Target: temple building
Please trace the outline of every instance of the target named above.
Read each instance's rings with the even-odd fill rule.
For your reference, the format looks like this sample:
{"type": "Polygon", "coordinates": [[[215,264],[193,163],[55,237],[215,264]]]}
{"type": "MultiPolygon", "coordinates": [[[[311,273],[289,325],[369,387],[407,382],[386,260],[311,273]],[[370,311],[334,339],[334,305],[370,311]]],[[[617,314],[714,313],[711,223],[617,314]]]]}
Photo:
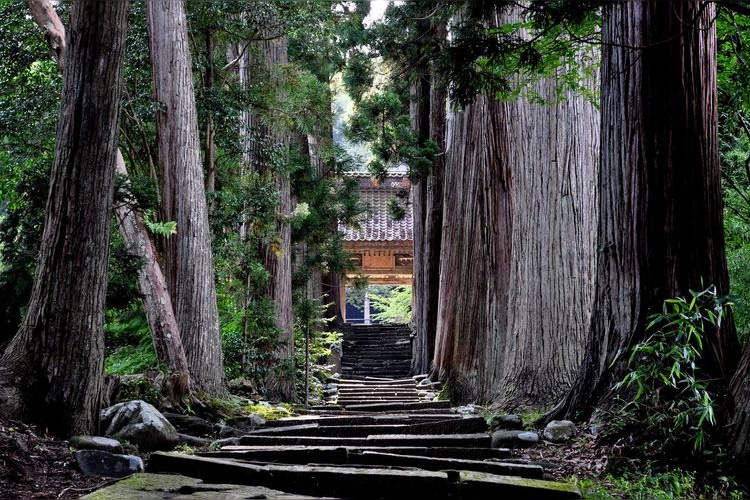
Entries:
{"type": "MultiPolygon", "coordinates": [[[[370,285],[412,285],[413,257],[413,230],[410,182],[407,176],[407,168],[403,166],[390,169],[385,180],[380,183],[365,172],[347,173],[359,181],[361,201],[369,208],[358,227],[338,226],[343,236],[345,250],[349,253],[353,267],[342,280],[341,301],[342,312],[346,312],[346,285],[351,286],[356,277],[366,277],[370,285]],[[406,211],[404,217],[396,221],[388,209],[389,204],[396,203],[406,211]]],[[[365,294],[364,314],[363,323],[369,323],[369,301],[365,294]]]]}

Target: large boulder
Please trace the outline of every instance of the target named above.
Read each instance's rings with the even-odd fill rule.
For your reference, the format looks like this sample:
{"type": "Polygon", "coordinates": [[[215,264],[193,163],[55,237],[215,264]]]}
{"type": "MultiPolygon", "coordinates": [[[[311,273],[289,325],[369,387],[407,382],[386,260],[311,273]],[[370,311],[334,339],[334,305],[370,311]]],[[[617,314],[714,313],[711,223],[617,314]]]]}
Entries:
{"type": "Polygon", "coordinates": [[[76,451],[74,455],[80,470],[87,476],[99,476],[120,478],[144,471],[144,464],[141,458],[133,455],[122,455],[100,450],[93,450],[85,449],[76,451]]]}
{"type": "Polygon", "coordinates": [[[156,408],[142,400],[136,400],[124,403],[120,403],[101,411],[102,426],[106,428],[106,435],[115,439],[128,442],[137,446],[142,451],[165,450],[172,450],[178,443],[179,437],[175,428],[156,408]]]}

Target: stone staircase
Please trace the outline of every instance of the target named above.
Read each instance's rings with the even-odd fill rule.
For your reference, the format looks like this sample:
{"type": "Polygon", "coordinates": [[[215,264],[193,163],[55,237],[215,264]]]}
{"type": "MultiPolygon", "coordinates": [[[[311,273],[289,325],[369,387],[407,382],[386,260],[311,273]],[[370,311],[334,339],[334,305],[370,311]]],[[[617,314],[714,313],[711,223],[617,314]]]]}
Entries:
{"type": "Polygon", "coordinates": [[[540,465],[512,459],[512,450],[492,446],[492,438],[483,417],[459,414],[449,407],[437,407],[429,403],[373,402],[341,409],[312,410],[307,415],[267,422],[265,427],[249,432],[238,440],[238,444],[195,455],[157,452],[150,456],[148,472],[179,474],[202,480],[202,488],[232,484],[266,488],[263,498],[387,499],[400,498],[458,499],[525,498],[558,499],[582,497],[573,485],[543,481],[544,470],[540,465]],[[408,409],[392,410],[393,404],[414,405],[408,409]]]}
{"type": "Polygon", "coordinates": [[[407,325],[344,325],[343,330],[342,355],[342,377],[350,379],[354,379],[371,377],[392,378],[396,379],[405,377],[409,375],[412,355],[411,344],[411,331],[407,325]]]}
{"type": "Polygon", "coordinates": [[[557,499],[581,498],[581,493],[573,485],[545,481],[542,465],[512,458],[513,451],[494,442],[484,417],[459,412],[446,401],[421,401],[418,388],[437,388],[423,376],[408,377],[411,354],[409,331],[406,327],[359,326],[348,328],[344,336],[342,377],[330,381],[338,387],[337,403],[307,409],[302,416],[271,421],[239,438],[233,438],[217,451],[205,451],[192,455],[158,452],[151,454],[147,469],[149,473],[176,474],[173,486],[162,488],[151,487],[127,491],[119,497],[159,500],[185,494],[196,500],[212,498],[339,499],[455,499],[524,498],[557,499]]]}

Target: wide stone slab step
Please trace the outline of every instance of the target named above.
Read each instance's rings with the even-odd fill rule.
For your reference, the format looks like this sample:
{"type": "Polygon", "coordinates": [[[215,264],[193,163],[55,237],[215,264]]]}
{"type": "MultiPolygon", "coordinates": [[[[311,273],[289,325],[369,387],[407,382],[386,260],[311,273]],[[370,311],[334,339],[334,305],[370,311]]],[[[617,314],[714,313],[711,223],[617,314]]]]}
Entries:
{"type": "MultiPolygon", "coordinates": [[[[224,484],[208,483],[195,478],[174,474],[139,473],[82,497],[87,500],[161,500],[181,498],[188,498],[192,500],[215,500],[219,498],[227,500],[263,499],[286,500],[325,500],[317,495],[311,496],[285,492],[260,486],[252,486],[241,484],[224,484]]],[[[336,497],[325,497],[326,500],[336,500],[336,497]]]]}
{"type": "Polygon", "coordinates": [[[227,446],[218,451],[197,453],[200,455],[242,459],[250,461],[278,462],[289,463],[284,460],[290,460],[294,463],[311,463],[313,457],[327,457],[317,460],[335,461],[348,454],[359,454],[365,451],[376,451],[387,453],[428,457],[479,460],[492,460],[497,461],[510,459],[511,451],[506,448],[475,448],[453,447],[419,447],[397,446],[386,447],[370,446],[312,446],[291,445],[287,446],[227,446]],[[305,460],[300,462],[296,460],[305,460]]]}
{"type": "Polygon", "coordinates": [[[272,436],[276,435],[293,436],[338,437],[364,437],[372,435],[395,434],[430,434],[435,435],[453,433],[478,433],[487,431],[487,424],[482,417],[468,419],[453,419],[444,421],[424,423],[373,424],[345,425],[332,425],[322,426],[317,423],[310,423],[293,426],[271,427],[249,431],[244,435],[251,436],[272,436]]]}
{"type": "Polygon", "coordinates": [[[491,436],[484,433],[473,433],[471,434],[444,434],[426,435],[402,434],[370,435],[366,437],[329,437],[307,436],[267,435],[246,435],[239,438],[239,445],[268,446],[291,445],[330,446],[406,446],[467,447],[490,447],[491,441],[491,436]]]}
{"type": "Polygon", "coordinates": [[[461,471],[436,472],[412,469],[408,470],[349,467],[287,465],[254,465],[223,459],[156,452],[150,456],[149,472],[176,473],[201,479],[206,482],[248,484],[300,494],[313,494],[339,498],[376,499],[394,498],[394,491],[401,498],[460,499],[482,499],[506,497],[552,499],[582,498],[580,492],[571,485],[532,479],[495,475],[477,472],[461,471]]]}
{"type": "Polygon", "coordinates": [[[468,417],[454,413],[442,413],[425,415],[417,414],[413,415],[403,414],[391,414],[359,415],[321,416],[310,414],[299,417],[291,417],[268,421],[265,423],[266,427],[282,427],[299,425],[313,423],[323,426],[354,425],[369,425],[388,424],[392,425],[399,424],[409,425],[423,423],[438,422],[446,420],[460,420],[468,417]]]}
{"type": "Polygon", "coordinates": [[[370,411],[374,412],[379,411],[416,411],[428,409],[447,409],[451,407],[450,401],[432,401],[430,402],[406,403],[375,403],[369,404],[347,405],[345,409],[355,411],[370,411]]]}

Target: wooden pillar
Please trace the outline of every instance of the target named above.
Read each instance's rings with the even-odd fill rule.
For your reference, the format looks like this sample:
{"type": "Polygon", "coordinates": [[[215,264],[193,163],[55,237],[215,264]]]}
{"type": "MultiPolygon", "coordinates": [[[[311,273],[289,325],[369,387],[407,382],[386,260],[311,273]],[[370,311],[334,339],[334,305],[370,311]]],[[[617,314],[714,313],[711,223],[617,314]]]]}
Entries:
{"type": "Polygon", "coordinates": [[[346,323],[347,319],[346,314],[346,305],[347,301],[346,294],[346,277],[347,276],[343,275],[339,285],[339,297],[342,322],[346,323]]]}
{"type": "Polygon", "coordinates": [[[371,324],[370,315],[370,301],[368,292],[365,292],[364,297],[364,324],[367,325],[371,324]]]}

